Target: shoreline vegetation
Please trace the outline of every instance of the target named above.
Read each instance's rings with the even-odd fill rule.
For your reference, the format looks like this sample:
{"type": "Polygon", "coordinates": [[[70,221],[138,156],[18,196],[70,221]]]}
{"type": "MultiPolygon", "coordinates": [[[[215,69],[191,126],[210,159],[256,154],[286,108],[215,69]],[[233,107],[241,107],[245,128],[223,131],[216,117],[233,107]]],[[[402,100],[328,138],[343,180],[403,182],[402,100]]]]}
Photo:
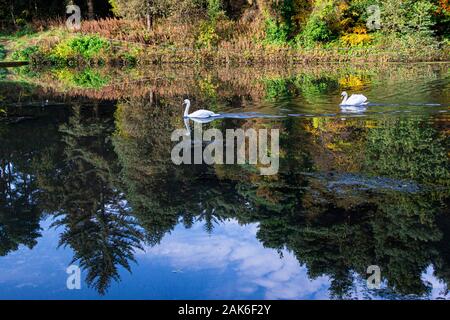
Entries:
{"type": "Polygon", "coordinates": [[[52,16],[44,20],[37,11],[34,16],[15,21],[10,29],[6,28],[0,33],[0,61],[28,61],[34,66],[69,67],[112,65],[110,66],[134,66],[160,64],[239,65],[288,65],[333,62],[414,62],[449,61],[450,53],[449,39],[450,7],[447,0],[394,1],[390,0],[300,0],[268,1],[182,0],[178,5],[170,0],[154,1],[156,8],[141,7],[146,1],[136,0],[124,1],[109,1],[109,6],[95,12],[97,18],[83,19],[79,30],[72,32],[66,26],[65,17],[52,16]],[[380,9],[381,24],[377,30],[368,28],[371,17],[367,13],[367,7],[375,5],[380,9]]]}

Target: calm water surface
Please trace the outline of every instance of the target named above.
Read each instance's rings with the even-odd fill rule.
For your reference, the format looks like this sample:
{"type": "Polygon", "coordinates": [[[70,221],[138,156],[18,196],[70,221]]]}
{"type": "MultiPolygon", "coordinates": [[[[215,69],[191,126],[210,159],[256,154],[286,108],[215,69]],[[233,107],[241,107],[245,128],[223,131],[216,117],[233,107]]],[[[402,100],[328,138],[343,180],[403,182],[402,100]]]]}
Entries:
{"type": "Polygon", "coordinates": [[[337,66],[289,70],[264,70],[260,68],[197,70],[144,70],[146,74],[137,76],[131,71],[119,76],[113,71],[2,71],[0,79],[0,299],[31,299],[117,298],[138,299],[449,299],[450,265],[450,166],[450,73],[447,64],[430,65],[421,64],[353,68],[337,66]],[[173,130],[184,128],[181,103],[187,96],[193,103],[193,110],[202,107],[231,116],[204,124],[203,129],[280,129],[280,167],[277,175],[261,176],[255,165],[174,165],[169,154],[175,143],[169,139],[173,130]],[[364,110],[339,110],[340,92],[364,92],[371,102],[364,110]],[[81,290],[68,290],[66,268],[72,264],[81,266],[81,290]],[[372,264],[381,268],[381,289],[367,289],[366,270],[372,264]]]}

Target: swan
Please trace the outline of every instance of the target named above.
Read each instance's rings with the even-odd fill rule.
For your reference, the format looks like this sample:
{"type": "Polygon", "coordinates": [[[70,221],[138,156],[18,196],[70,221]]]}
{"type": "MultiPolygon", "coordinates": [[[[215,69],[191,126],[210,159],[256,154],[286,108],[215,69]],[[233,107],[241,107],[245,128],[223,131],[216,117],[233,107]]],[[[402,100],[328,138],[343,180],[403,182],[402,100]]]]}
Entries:
{"type": "Polygon", "coordinates": [[[220,115],[208,110],[203,110],[205,109],[198,110],[190,114],[189,115],[190,101],[189,99],[185,99],[183,103],[186,107],[185,106],[184,117],[187,118],[204,118],[215,117],[220,115]]]}
{"type": "Polygon", "coordinates": [[[352,94],[349,98],[347,92],[343,91],[341,95],[343,99],[340,105],[341,106],[360,106],[365,105],[369,102],[366,101],[368,100],[364,95],[360,94],[352,94]]]}

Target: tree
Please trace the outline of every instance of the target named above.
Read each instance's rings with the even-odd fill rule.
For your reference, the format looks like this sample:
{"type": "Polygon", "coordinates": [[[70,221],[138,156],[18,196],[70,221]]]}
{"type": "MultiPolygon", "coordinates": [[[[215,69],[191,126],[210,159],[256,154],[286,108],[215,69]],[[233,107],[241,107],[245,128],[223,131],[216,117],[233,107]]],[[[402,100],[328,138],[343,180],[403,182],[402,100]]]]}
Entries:
{"type": "Polygon", "coordinates": [[[158,17],[165,16],[169,14],[172,4],[171,0],[110,0],[114,13],[119,16],[129,19],[145,19],[146,25],[148,29],[151,29],[154,23],[154,19],[158,17]]]}
{"type": "Polygon", "coordinates": [[[88,14],[88,18],[91,20],[95,19],[94,18],[94,5],[93,0],[87,0],[88,14]]]}

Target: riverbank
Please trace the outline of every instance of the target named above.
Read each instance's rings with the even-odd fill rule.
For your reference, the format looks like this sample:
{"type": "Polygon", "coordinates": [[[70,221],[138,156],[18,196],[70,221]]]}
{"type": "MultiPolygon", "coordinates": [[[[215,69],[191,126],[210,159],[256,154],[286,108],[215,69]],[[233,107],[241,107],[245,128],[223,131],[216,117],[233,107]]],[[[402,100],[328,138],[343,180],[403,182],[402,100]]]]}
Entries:
{"type": "Polygon", "coordinates": [[[325,44],[318,43],[312,46],[301,46],[291,43],[269,43],[263,30],[251,23],[236,22],[225,20],[217,22],[213,31],[204,30],[202,22],[187,24],[160,23],[152,30],[148,30],[138,22],[113,19],[85,22],[79,32],[70,32],[61,24],[56,24],[44,30],[41,26],[40,31],[28,29],[2,37],[8,41],[4,43],[4,59],[20,61],[27,60],[33,65],[76,66],[114,65],[127,66],[158,64],[238,65],[286,65],[331,62],[418,62],[449,61],[450,51],[448,41],[438,41],[434,38],[415,35],[400,36],[386,35],[379,33],[368,34],[361,31],[347,38],[325,44]]]}

